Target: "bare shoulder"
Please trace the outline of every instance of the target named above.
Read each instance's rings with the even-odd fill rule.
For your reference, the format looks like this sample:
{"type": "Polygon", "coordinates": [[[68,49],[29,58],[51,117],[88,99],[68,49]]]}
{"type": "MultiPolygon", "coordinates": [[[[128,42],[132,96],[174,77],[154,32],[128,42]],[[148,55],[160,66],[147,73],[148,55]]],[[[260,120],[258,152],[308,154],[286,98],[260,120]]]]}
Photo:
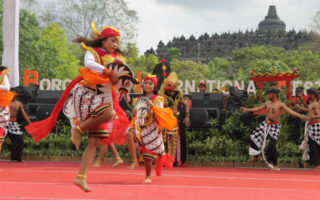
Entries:
{"type": "Polygon", "coordinates": [[[280,101],[278,101],[277,105],[279,105],[279,107],[283,108],[287,107],[286,104],[280,101]]]}
{"type": "Polygon", "coordinates": [[[18,107],[19,108],[23,107],[23,105],[20,101],[16,100],[16,104],[18,107]]]}

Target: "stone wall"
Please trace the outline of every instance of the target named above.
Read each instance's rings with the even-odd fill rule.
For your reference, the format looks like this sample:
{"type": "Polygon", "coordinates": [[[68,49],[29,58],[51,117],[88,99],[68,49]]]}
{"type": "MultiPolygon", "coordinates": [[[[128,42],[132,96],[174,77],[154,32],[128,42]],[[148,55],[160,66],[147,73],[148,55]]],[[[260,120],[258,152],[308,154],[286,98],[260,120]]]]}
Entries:
{"type": "Polygon", "coordinates": [[[296,49],[305,43],[313,40],[312,37],[313,33],[302,31],[297,32],[293,30],[286,32],[283,31],[279,32],[265,32],[256,30],[258,31],[250,31],[234,33],[230,33],[214,34],[210,36],[206,33],[196,39],[192,34],[187,40],[184,36],[174,38],[165,45],[161,40],[159,43],[156,50],[151,49],[145,52],[145,54],[155,53],[160,59],[164,58],[169,59],[168,49],[177,48],[181,51],[181,60],[190,60],[206,64],[215,57],[220,57],[228,59],[231,59],[232,55],[232,50],[245,47],[264,45],[269,45],[282,47],[287,50],[292,49],[296,49]]]}

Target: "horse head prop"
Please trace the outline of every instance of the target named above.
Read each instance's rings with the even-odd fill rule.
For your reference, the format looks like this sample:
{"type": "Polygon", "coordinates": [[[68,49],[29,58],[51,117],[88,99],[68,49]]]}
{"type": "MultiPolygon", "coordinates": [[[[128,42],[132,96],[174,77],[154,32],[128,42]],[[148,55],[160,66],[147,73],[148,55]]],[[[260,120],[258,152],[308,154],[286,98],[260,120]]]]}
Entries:
{"type": "Polygon", "coordinates": [[[148,123],[152,120],[152,114],[150,108],[150,104],[149,99],[145,97],[141,97],[136,103],[134,109],[138,110],[137,111],[137,115],[136,116],[137,118],[136,123],[136,127],[139,127],[148,123]]]}
{"type": "Polygon", "coordinates": [[[134,77],[134,75],[130,67],[125,64],[110,63],[106,65],[106,68],[113,70],[115,74],[117,74],[119,78],[119,81],[117,85],[118,91],[118,95],[117,97],[120,102],[123,98],[124,98],[126,102],[130,102],[130,98],[129,93],[133,86],[134,83],[135,85],[139,83],[134,77]]]}

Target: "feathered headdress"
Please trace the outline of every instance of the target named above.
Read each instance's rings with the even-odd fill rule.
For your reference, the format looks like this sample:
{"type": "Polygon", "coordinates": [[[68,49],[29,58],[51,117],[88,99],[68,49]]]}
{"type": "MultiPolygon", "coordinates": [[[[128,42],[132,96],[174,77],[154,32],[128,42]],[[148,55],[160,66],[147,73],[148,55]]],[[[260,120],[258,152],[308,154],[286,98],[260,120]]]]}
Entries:
{"type": "Polygon", "coordinates": [[[92,30],[96,36],[100,38],[101,37],[108,37],[117,36],[115,37],[120,38],[120,31],[117,29],[113,27],[109,26],[104,27],[99,34],[99,31],[96,29],[94,21],[93,23],[92,21],[91,26],[92,30]]]}
{"type": "Polygon", "coordinates": [[[178,80],[178,78],[176,72],[171,72],[168,77],[164,80],[164,83],[168,82],[172,82],[175,86],[178,80]]]}

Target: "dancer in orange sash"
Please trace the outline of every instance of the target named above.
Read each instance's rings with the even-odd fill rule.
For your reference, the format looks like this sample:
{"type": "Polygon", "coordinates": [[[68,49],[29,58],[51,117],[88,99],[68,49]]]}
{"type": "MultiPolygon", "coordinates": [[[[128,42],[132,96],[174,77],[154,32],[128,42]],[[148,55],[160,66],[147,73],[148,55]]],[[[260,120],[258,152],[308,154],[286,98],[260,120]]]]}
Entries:
{"type": "Polygon", "coordinates": [[[9,70],[7,67],[3,66],[1,66],[0,69],[0,151],[1,153],[2,144],[4,140],[5,136],[5,129],[8,125],[10,117],[9,109],[9,105],[14,96],[13,92],[10,91],[10,86],[9,81],[7,76],[9,72],[9,70]]]}
{"type": "MultiPolygon", "coordinates": [[[[86,178],[88,170],[92,163],[96,150],[99,145],[105,145],[113,143],[125,145],[127,129],[129,122],[124,112],[121,108],[117,99],[116,89],[115,84],[117,84],[119,75],[113,70],[124,63],[122,52],[118,46],[120,33],[117,29],[108,26],[103,28],[100,33],[96,30],[94,22],[91,26],[96,36],[92,39],[80,36],[72,41],[80,44],[82,48],[86,50],[84,61],[85,67],[80,69],[81,76],[76,78],[70,83],[58,102],[54,110],[51,115],[56,115],[56,110],[58,110],[65,104],[65,112],[70,119],[74,119],[74,124],[71,130],[71,140],[77,150],[79,148],[81,136],[85,131],[88,135],[88,144],[83,154],[79,172],[73,183],[81,188],[83,191],[88,192],[93,191],[87,186],[86,178]],[[69,93],[74,86],[73,97],[68,99],[69,93]]],[[[45,136],[49,133],[39,133],[39,126],[44,127],[45,123],[52,122],[54,118],[50,116],[49,119],[36,123],[32,123],[26,127],[27,131],[32,135],[35,140],[38,140],[45,136]]]]}
{"type": "Polygon", "coordinates": [[[162,137],[162,129],[165,128],[171,130],[176,127],[177,121],[172,112],[171,108],[163,108],[163,97],[157,95],[157,91],[156,88],[157,84],[157,80],[155,75],[148,75],[143,82],[143,96],[138,98],[133,111],[133,115],[134,117],[129,128],[129,132],[135,132],[136,140],[141,147],[140,153],[141,153],[143,157],[146,170],[146,175],[144,183],[151,183],[151,172],[153,160],[157,158],[156,169],[157,175],[160,176],[163,165],[171,169],[174,159],[170,154],[165,153],[165,150],[162,137]]]}

